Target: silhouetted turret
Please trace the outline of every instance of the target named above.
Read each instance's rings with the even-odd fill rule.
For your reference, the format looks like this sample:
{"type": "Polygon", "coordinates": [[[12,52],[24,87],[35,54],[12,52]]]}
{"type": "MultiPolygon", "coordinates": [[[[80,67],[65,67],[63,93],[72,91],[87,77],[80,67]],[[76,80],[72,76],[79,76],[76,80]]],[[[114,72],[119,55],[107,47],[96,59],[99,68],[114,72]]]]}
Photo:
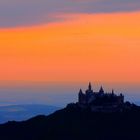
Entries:
{"type": "Polygon", "coordinates": [[[78,95],[79,101],[79,103],[84,104],[86,103],[86,97],[84,93],[83,93],[81,88],[78,95]]]}
{"type": "Polygon", "coordinates": [[[79,94],[83,94],[82,89],[80,89],[79,94]]]}
{"type": "Polygon", "coordinates": [[[91,83],[89,81],[89,85],[88,88],[90,92],[92,89],[91,83]]]}
{"type": "Polygon", "coordinates": [[[112,95],[114,95],[114,90],[112,88],[112,95]]]}
{"type": "Polygon", "coordinates": [[[104,91],[102,85],[99,91],[99,94],[104,94],[104,91]]]}

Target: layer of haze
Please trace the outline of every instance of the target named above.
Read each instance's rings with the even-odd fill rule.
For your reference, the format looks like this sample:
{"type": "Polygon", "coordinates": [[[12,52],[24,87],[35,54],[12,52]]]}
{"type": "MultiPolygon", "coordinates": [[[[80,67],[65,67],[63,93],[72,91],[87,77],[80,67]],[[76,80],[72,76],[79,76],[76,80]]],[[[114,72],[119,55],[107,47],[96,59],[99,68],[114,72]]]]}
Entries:
{"type": "MultiPolygon", "coordinates": [[[[140,3],[135,0],[133,4],[129,0],[127,4],[121,0],[117,2],[117,7],[115,6],[116,2],[112,0],[100,1],[96,1],[88,0],[88,2],[83,0],[81,1],[77,0],[70,5],[62,0],[60,5],[55,1],[47,3],[53,6],[53,8],[47,8],[47,11],[43,11],[43,5],[39,6],[42,7],[42,11],[34,10],[28,15],[27,15],[29,8],[26,13],[24,8],[23,13],[19,6],[22,2],[23,8],[26,4],[26,0],[24,2],[13,0],[13,7],[20,8],[13,11],[14,18],[10,19],[9,12],[0,15],[1,26],[0,31],[0,99],[1,105],[6,104],[43,103],[61,106],[71,101],[76,101],[78,89],[81,87],[85,89],[88,82],[90,81],[94,83],[97,91],[100,85],[100,84],[105,85],[106,89],[110,91],[113,87],[119,92],[124,92],[126,98],[135,101],[140,101],[139,87],[140,83],[140,36],[140,13],[138,7],[140,3]],[[48,19],[39,18],[43,13],[47,15],[48,19]],[[108,4],[106,3],[111,3],[111,5],[114,9],[107,10],[108,4]],[[95,8],[91,9],[90,4],[96,6],[97,5],[102,9],[95,8]],[[77,3],[80,7],[75,6],[74,3],[77,3]],[[60,10],[63,5],[66,7],[60,10]],[[119,5],[121,5],[120,11],[119,9],[119,5]]],[[[6,0],[0,4],[12,6],[6,0]]],[[[34,4],[38,4],[37,0],[34,4]]],[[[42,0],[40,4],[45,1],[42,0]]],[[[30,1],[28,6],[30,7],[30,1]]]]}

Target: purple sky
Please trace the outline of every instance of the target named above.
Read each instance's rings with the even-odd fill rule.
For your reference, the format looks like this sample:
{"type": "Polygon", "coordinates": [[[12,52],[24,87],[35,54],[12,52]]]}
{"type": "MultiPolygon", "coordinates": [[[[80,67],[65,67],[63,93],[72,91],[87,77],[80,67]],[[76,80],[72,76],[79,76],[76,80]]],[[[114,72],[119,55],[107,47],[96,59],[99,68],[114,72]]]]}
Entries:
{"type": "Polygon", "coordinates": [[[54,19],[54,15],[66,13],[97,13],[114,12],[131,11],[135,11],[140,10],[140,0],[23,0],[4,0],[0,1],[0,27],[5,27],[24,26],[42,24],[61,19],[55,18],[54,19]]]}

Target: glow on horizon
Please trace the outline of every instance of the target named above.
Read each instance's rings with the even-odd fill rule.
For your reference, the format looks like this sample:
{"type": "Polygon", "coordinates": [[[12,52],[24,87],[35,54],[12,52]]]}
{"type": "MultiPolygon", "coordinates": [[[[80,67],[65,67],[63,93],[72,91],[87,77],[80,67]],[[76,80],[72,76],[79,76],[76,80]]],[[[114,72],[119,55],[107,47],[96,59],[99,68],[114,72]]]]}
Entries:
{"type": "Polygon", "coordinates": [[[98,14],[71,14],[57,15],[66,19],[64,21],[29,27],[20,27],[14,28],[0,29],[0,81],[55,81],[59,82],[64,81],[87,81],[93,79],[96,81],[129,82],[140,83],[140,55],[140,12],[127,12],[122,13],[98,14]]]}

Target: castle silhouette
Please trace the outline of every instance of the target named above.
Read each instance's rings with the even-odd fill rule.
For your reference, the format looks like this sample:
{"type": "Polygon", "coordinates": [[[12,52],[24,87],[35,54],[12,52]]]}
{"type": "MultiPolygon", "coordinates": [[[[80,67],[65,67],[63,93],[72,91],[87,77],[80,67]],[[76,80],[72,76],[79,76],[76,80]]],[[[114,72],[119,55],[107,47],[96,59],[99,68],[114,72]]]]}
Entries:
{"type": "Polygon", "coordinates": [[[67,105],[67,107],[74,107],[78,108],[77,107],[81,109],[91,109],[89,110],[94,111],[109,112],[120,111],[126,106],[124,102],[124,97],[122,93],[118,95],[116,94],[115,93],[113,89],[112,92],[105,92],[102,86],[101,87],[98,92],[93,91],[91,84],[92,83],[89,83],[88,88],[85,92],[86,93],[84,93],[81,88],[78,95],[78,102],[76,103],[72,103],[67,105]]]}

